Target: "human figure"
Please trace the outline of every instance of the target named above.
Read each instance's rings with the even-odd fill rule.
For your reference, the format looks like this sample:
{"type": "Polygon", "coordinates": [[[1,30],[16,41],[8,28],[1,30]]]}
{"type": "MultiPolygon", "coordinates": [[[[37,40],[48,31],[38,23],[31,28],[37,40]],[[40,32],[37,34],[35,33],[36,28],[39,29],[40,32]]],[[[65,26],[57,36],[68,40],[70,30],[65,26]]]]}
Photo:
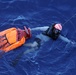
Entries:
{"type": "MultiPolygon", "coordinates": [[[[59,24],[56,23],[54,24],[53,25],[49,27],[50,26],[38,28],[34,28],[36,29],[38,29],[44,32],[36,36],[35,41],[32,43],[25,44],[25,46],[28,46],[33,48],[36,47],[41,47],[39,46],[43,43],[41,42],[45,42],[48,41],[51,37],[54,41],[55,39],[56,41],[59,36],[62,30],[62,25],[58,23],[59,24]]],[[[35,29],[33,29],[33,30],[34,30],[35,29]]]]}

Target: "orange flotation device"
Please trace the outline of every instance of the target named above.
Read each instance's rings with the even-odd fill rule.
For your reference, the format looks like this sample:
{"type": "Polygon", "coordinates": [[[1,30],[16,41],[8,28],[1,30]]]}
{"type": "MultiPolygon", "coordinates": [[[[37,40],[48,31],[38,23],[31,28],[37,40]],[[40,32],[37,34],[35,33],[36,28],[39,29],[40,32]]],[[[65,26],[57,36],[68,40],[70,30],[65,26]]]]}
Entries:
{"type": "Polygon", "coordinates": [[[0,50],[2,50],[6,52],[7,52],[16,48],[20,46],[25,43],[26,39],[24,36],[19,40],[18,39],[18,32],[16,28],[10,28],[1,32],[0,33],[0,50]]]}

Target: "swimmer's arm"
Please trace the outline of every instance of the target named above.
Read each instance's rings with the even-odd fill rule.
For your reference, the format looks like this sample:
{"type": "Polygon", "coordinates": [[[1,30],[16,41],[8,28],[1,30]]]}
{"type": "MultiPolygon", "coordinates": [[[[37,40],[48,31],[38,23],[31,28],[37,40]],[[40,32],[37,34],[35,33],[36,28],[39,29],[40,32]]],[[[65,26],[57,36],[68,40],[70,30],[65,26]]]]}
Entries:
{"type": "Polygon", "coordinates": [[[30,30],[34,31],[38,30],[45,31],[50,27],[48,26],[42,26],[44,27],[39,27],[33,28],[30,30]]]}

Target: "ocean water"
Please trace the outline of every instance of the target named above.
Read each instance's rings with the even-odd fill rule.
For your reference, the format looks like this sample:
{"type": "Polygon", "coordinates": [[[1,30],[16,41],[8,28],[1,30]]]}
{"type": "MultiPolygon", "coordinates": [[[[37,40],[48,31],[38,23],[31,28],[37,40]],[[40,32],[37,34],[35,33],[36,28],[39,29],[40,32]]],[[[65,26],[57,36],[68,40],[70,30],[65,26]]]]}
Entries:
{"type": "MultiPolygon", "coordinates": [[[[76,75],[76,44],[75,44],[76,39],[75,35],[76,36],[76,1],[74,0],[0,0],[0,31],[1,31],[8,28],[13,27],[22,28],[23,30],[23,26],[26,26],[32,28],[42,26],[49,26],[53,24],[54,23],[61,23],[63,27],[62,33],[60,34],[66,38],[58,39],[55,41],[54,41],[51,39],[43,44],[40,48],[31,52],[30,51],[26,53],[23,54],[22,52],[23,52],[30,49],[29,47],[22,46],[14,50],[4,54],[0,59],[0,75],[76,75]],[[69,40],[68,39],[73,42],[75,43],[73,45],[73,43],[65,42],[69,40]],[[16,57],[20,58],[19,59],[19,61],[17,61],[16,57]],[[15,65],[12,63],[14,60],[15,64],[15,65]],[[18,57],[18,55],[20,56],[22,57],[18,57]],[[22,55],[19,55],[20,54],[22,55]]],[[[31,42],[33,42],[36,36],[42,32],[39,31],[34,32],[33,30],[31,39],[27,40],[26,43],[31,42]]]]}

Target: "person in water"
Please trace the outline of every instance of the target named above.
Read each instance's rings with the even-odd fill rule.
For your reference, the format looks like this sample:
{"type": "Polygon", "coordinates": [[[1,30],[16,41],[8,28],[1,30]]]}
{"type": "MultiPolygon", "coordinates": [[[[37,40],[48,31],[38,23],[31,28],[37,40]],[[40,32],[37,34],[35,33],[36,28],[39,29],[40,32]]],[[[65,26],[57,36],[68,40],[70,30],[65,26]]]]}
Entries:
{"type": "MultiPolygon", "coordinates": [[[[24,30],[17,28],[19,29],[15,28],[10,28],[0,32],[0,50],[4,51],[2,52],[7,52],[12,50],[24,44],[28,38],[29,39],[31,36],[31,29],[30,28],[26,28],[24,25],[24,30]]],[[[41,34],[36,36],[38,37],[36,37],[34,42],[29,44],[25,44],[25,46],[37,47],[42,43],[40,42],[45,41],[45,37],[48,38],[49,37],[53,39],[54,40],[56,40],[60,34],[60,33],[62,29],[62,28],[61,24],[55,24],[50,27],[44,29],[43,27],[42,30],[43,31],[45,31],[41,34]]]]}
{"type": "Polygon", "coordinates": [[[31,36],[31,32],[30,28],[26,28],[24,25],[24,30],[17,28],[13,27],[0,32],[0,51],[7,52],[12,50],[24,44],[28,38],[29,39],[31,36]]]}
{"type": "Polygon", "coordinates": [[[59,36],[62,30],[62,25],[60,23],[56,23],[54,24],[49,27],[41,27],[41,29],[40,30],[44,32],[36,36],[35,41],[32,43],[25,44],[25,46],[29,46],[33,48],[36,47],[41,47],[39,46],[43,43],[41,42],[45,42],[48,41],[51,37],[54,41],[55,39],[56,41],[59,36]]]}

